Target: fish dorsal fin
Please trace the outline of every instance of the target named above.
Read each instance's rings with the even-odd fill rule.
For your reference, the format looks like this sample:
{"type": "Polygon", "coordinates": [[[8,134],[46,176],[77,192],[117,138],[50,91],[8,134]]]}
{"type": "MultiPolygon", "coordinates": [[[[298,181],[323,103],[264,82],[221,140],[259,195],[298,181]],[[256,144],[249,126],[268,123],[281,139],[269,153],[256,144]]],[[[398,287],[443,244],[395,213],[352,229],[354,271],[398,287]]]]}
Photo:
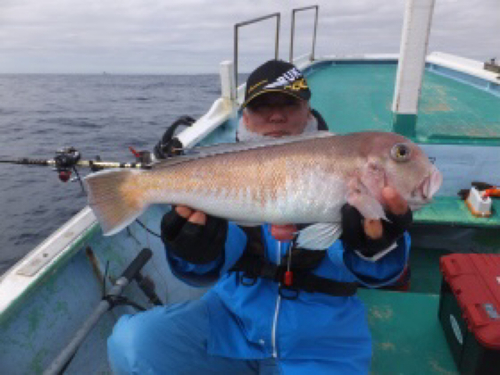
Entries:
{"type": "Polygon", "coordinates": [[[232,143],[225,143],[212,146],[200,147],[196,147],[188,150],[186,154],[159,161],[152,165],[153,168],[161,168],[168,167],[189,161],[199,159],[206,157],[230,153],[235,153],[259,148],[284,145],[299,142],[333,136],[333,133],[326,131],[320,131],[316,132],[278,138],[272,138],[255,141],[232,143]]]}

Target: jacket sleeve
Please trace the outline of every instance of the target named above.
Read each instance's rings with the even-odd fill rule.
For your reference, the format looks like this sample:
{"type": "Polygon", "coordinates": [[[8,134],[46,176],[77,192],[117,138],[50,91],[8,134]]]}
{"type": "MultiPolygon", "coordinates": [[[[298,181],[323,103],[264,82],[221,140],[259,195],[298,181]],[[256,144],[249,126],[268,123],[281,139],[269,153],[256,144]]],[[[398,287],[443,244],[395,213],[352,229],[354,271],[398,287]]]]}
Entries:
{"type": "Polygon", "coordinates": [[[243,230],[233,223],[229,223],[224,249],[221,255],[215,260],[205,264],[197,264],[191,263],[175,255],[166,246],[166,256],[172,272],[177,278],[189,285],[197,287],[205,287],[213,284],[234,265],[244,252],[247,242],[247,237],[243,230]]]}
{"type": "Polygon", "coordinates": [[[408,261],[411,241],[407,231],[396,243],[394,248],[387,252],[381,257],[375,260],[365,258],[355,251],[343,249],[343,262],[345,266],[352,274],[357,282],[368,287],[375,288],[389,285],[397,281],[404,271],[408,261]]]}

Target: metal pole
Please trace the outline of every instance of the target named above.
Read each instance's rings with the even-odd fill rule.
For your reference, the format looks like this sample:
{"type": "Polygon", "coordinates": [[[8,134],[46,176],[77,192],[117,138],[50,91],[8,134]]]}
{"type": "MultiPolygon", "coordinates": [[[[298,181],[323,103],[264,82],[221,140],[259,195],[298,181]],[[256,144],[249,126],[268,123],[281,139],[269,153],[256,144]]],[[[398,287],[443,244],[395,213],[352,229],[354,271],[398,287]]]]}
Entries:
{"type": "Polygon", "coordinates": [[[234,76],[236,88],[237,91],[238,85],[238,41],[239,37],[238,30],[238,25],[237,23],[234,27],[234,69],[234,76]]]}
{"type": "Polygon", "coordinates": [[[280,21],[280,15],[281,14],[277,13],[277,26],[276,31],[275,50],[275,59],[277,60],[279,56],[279,39],[280,21]]]}
{"type": "Polygon", "coordinates": [[[316,6],[315,19],[314,32],[313,36],[311,60],[312,61],[314,60],[315,52],[315,47],[317,31],[318,17],[319,10],[319,6],[316,6]]]}
{"type": "Polygon", "coordinates": [[[289,62],[292,63],[293,63],[293,52],[294,38],[295,20],[295,8],[292,12],[291,32],[291,38],[290,49],[289,62]]]}
{"type": "Polygon", "coordinates": [[[393,118],[393,131],[408,137],[416,137],[417,130],[416,127],[417,123],[418,105],[424,74],[427,51],[435,0],[407,0],[406,4],[404,21],[400,47],[400,51],[392,106],[393,118]]]}
{"type": "Polygon", "coordinates": [[[304,11],[314,9],[316,10],[315,14],[315,18],[313,36],[312,47],[311,60],[315,59],[314,58],[317,27],[319,7],[318,5],[313,5],[315,6],[309,6],[300,8],[296,8],[292,10],[291,36],[290,51],[290,55],[289,59],[292,64],[293,62],[293,52],[294,40],[295,18],[295,13],[300,11],[304,11]]]}
{"type": "Polygon", "coordinates": [[[265,20],[273,17],[277,17],[277,22],[275,44],[275,59],[278,59],[279,53],[279,39],[280,17],[280,13],[275,13],[246,21],[235,24],[234,29],[234,72],[236,89],[238,86],[238,40],[239,36],[238,35],[238,31],[239,27],[245,26],[251,24],[265,20]]]}

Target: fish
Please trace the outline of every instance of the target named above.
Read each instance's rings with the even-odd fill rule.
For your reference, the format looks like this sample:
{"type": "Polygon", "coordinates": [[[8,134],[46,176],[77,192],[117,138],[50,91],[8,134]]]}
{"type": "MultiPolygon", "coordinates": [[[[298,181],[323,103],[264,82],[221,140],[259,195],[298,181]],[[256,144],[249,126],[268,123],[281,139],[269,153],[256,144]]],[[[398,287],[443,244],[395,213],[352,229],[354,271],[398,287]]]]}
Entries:
{"type": "Polygon", "coordinates": [[[150,170],[106,170],[89,175],[84,180],[88,197],[88,201],[106,236],[116,234],[130,224],[152,204],[186,205],[196,210],[243,225],[276,224],[310,224],[298,234],[297,246],[314,250],[325,249],[341,236],[341,207],[346,203],[353,204],[366,219],[386,219],[381,189],[390,185],[406,200],[412,212],[430,203],[442,184],[442,175],[416,143],[401,135],[389,132],[361,132],[339,135],[327,131],[281,138],[194,148],[186,154],[154,163],[150,170]]]}

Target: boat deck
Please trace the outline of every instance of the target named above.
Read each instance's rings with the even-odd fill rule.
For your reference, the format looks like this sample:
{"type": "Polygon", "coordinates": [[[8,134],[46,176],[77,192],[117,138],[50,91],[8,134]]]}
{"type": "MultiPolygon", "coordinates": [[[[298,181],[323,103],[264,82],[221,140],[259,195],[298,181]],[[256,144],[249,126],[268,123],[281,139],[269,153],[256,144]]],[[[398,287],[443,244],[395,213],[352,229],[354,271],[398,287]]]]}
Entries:
{"type": "Polygon", "coordinates": [[[378,375],[415,374],[441,374],[452,375],[458,373],[438,318],[439,295],[408,292],[397,292],[381,290],[360,290],[359,296],[365,302],[368,313],[368,320],[373,339],[373,349],[374,353],[371,374],[378,375]]]}
{"type": "MultiPolygon", "coordinates": [[[[313,93],[311,100],[312,106],[321,113],[333,132],[340,133],[360,131],[368,129],[384,131],[392,131],[392,113],[391,109],[397,69],[396,62],[364,63],[341,63],[324,62],[312,66],[306,73],[308,82],[313,93]]],[[[425,71],[419,108],[416,140],[420,143],[433,143],[437,142],[500,145],[500,91],[496,85],[471,79],[465,84],[465,78],[447,77],[446,70],[442,69],[438,72],[432,69],[432,64],[425,71]]]]}
{"type": "Polygon", "coordinates": [[[442,277],[439,268],[439,257],[450,253],[444,250],[412,247],[410,259],[411,275],[410,288],[408,292],[399,292],[384,290],[359,289],[358,295],[364,302],[366,306],[368,319],[373,341],[373,357],[371,375],[397,375],[430,374],[453,375],[459,373],[457,369],[445,338],[443,329],[438,318],[439,299],[442,277]]]}

